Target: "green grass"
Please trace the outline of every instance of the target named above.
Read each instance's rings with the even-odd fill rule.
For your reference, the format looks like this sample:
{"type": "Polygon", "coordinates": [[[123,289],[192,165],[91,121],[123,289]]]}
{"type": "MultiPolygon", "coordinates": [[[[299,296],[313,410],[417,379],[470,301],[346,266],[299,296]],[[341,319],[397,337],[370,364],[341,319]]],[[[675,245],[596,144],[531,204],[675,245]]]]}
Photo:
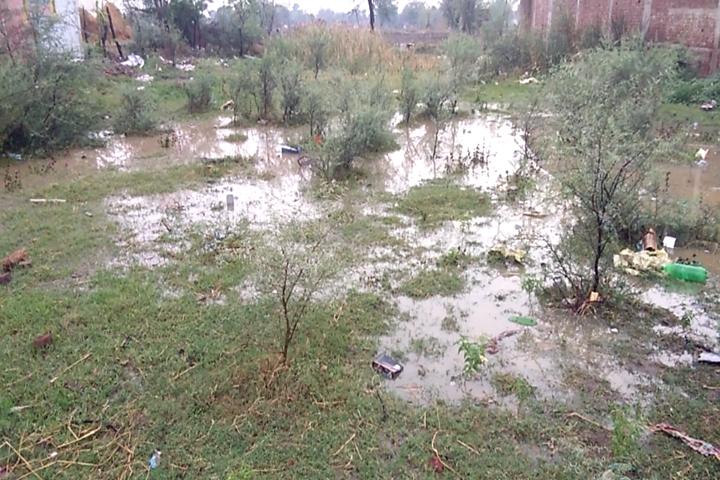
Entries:
{"type": "Polygon", "coordinates": [[[464,290],[466,283],[464,278],[460,272],[452,268],[446,268],[444,269],[429,269],[421,271],[403,283],[399,289],[401,293],[410,297],[419,299],[428,298],[434,296],[451,296],[460,293],[464,290]]]}
{"type": "Polygon", "coordinates": [[[224,139],[224,140],[228,142],[239,143],[245,142],[247,139],[247,135],[246,135],[242,133],[233,133],[229,135],[224,139]]]}
{"type": "Polygon", "coordinates": [[[510,106],[519,104],[524,102],[539,88],[538,84],[530,84],[524,85],[519,83],[518,79],[512,78],[506,79],[493,79],[489,80],[484,84],[478,84],[467,90],[463,98],[467,101],[482,105],[492,103],[496,103],[510,106]]]}
{"type": "Polygon", "coordinates": [[[422,185],[413,187],[404,195],[400,197],[394,210],[399,213],[415,217],[420,228],[436,228],[451,220],[463,220],[488,215],[491,211],[491,202],[486,194],[472,188],[457,185],[445,179],[427,181],[422,185]]]}

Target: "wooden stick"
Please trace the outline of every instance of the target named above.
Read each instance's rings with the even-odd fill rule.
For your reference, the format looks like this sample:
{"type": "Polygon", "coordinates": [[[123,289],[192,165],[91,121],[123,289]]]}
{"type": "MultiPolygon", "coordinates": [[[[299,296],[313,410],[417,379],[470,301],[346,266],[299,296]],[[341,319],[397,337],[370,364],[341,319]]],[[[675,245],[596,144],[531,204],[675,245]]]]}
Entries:
{"type": "Polygon", "coordinates": [[[456,439],[457,443],[464,447],[470,451],[479,455],[481,454],[477,451],[477,450],[465,443],[458,439],[456,439]]]}
{"type": "Polygon", "coordinates": [[[451,467],[441,459],[440,455],[434,444],[436,436],[440,433],[440,429],[434,433],[431,443],[431,448],[435,454],[436,457],[444,467],[451,471],[457,475],[457,472],[451,467]]]}
{"type": "Polygon", "coordinates": [[[188,372],[192,370],[198,366],[199,364],[200,363],[196,363],[196,364],[190,367],[179,373],[174,377],[173,376],[173,380],[176,380],[183,375],[188,372]]]}
{"type": "Polygon", "coordinates": [[[24,458],[20,452],[13,447],[10,443],[6,441],[3,445],[6,445],[15,452],[15,453],[28,469],[30,474],[35,476],[38,480],[43,480],[43,478],[34,470],[29,462],[24,458]]]}
{"type": "Polygon", "coordinates": [[[354,432],[347,441],[332,455],[334,457],[338,455],[355,437],[356,435],[354,432]]]}
{"type": "Polygon", "coordinates": [[[52,384],[62,375],[78,364],[90,357],[93,354],[89,353],[82,358],[72,364],[66,368],[58,375],[52,379],[51,379],[50,383],[52,384]]]}
{"type": "Polygon", "coordinates": [[[67,442],[56,448],[56,450],[59,450],[63,448],[79,442],[85,439],[94,435],[102,429],[104,427],[99,427],[72,441],[68,442],[67,442]]]}
{"type": "Polygon", "coordinates": [[[65,203],[68,202],[64,199],[31,199],[30,202],[33,203],[65,203]]]}
{"type": "Polygon", "coordinates": [[[576,412],[573,412],[567,415],[566,414],[566,418],[575,417],[580,419],[597,427],[607,431],[609,432],[612,430],[608,428],[582,415],[576,412]]]}

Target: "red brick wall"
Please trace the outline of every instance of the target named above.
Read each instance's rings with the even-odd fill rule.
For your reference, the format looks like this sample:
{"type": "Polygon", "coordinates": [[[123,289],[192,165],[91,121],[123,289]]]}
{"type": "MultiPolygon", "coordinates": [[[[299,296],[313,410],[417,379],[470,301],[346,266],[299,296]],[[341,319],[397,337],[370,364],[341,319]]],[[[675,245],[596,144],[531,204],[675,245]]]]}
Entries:
{"type": "Polygon", "coordinates": [[[617,24],[621,19],[625,23],[629,32],[644,32],[646,41],[680,43],[688,47],[698,55],[701,66],[701,73],[706,74],[714,72],[718,67],[720,44],[720,0],[521,0],[520,10],[521,22],[524,28],[547,32],[560,15],[565,14],[572,25],[579,30],[600,22],[607,31],[613,21],[617,24]]]}

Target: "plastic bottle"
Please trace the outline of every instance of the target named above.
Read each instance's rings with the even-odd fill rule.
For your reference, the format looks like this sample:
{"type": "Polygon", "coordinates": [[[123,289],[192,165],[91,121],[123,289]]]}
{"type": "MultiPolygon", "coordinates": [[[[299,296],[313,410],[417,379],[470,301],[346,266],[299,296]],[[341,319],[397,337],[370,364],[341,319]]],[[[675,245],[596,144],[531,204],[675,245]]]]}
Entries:
{"type": "Polygon", "coordinates": [[[707,271],[705,268],[697,266],[687,265],[677,263],[673,263],[662,267],[665,272],[673,277],[684,280],[702,283],[706,282],[707,276],[707,271]]]}

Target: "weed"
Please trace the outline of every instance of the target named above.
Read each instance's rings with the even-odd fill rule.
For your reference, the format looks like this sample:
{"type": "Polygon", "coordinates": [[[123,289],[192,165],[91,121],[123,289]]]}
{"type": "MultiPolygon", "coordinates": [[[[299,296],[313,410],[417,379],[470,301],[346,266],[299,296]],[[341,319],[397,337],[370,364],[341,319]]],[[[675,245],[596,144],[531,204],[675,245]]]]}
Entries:
{"type": "Polygon", "coordinates": [[[224,140],[228,142],[239,143],[245,142],[246,141],[248,137],[244,133],[236,132],[227,136],[224,140]]]}
{"type": "Polygon", "coordinates": [[[412,188],[398,200],[395,210],[402,214],[414,216],[418,221],[420,228],[435,228],[448,221],[459,221],[488,215],[491,210],[491,202],[486,194],[469,187],[462,187],[444,180],[434,180],[412,188]]]}
{"type": "Polygon", "coordinates": [[[481,367],[485,364],[487,360],[485,354],[487,343],[486,339],[470,340],[468,336],[462,335],[459,340],[455,343],[458,347],[458,353],[462,354],[464,359],[463,374],[466,378],[471,378],[480,372],[481,367]]]}
{"type": "Polygon", "coordinates": [[[447,314],[443,319],[441,323],[441,330],[449,332],[460,332],[460,327],[458,321],[453,314],[447,314]]]}
{"type": "Polygon", "coordinates": [[[429,336],[427,337],[419,337],[413,338],[410,342],[410,348],[412,352],[419,356],[423,356],[427,358],[437,358],[442,356],[445,352],[446,348],[438,338],[429,336]]]}
{"type": "Polygon", "coordinates": [[[195,114],[209,112],[212,102],[212,92],[214,81],[214,79],[206,75],[202,75],[185,84],[184,90],[187,100],[186,107],[189,112],[195,114]]]}
{"type": "Polygon", "coordinates": [[[627,409],[617,406],[612,411],[613,422],[612,439],[612,449],[613,457],[617,459],[632,459],[639,448],[638,442],[642,433],[642,428],[639,422],[633,420],[629,417],[627,409]]]}
{"type": "Polygon", "coordinates": [[[138,91],[137,89],[128,87],[122,92],[121,99],[121,105],[113,120],[113,128],[115,133],[119,135],[147,135],[153,132],[156,126],[156,121],[154,117],[154,112],[156,109],[156,104],[146,90],[138,91]]]}
{"type": "Polygon", "coordinates": [[[464,248],[454,247],[444,255],[437,261],[437,266],[442,268],[443,267],[464,267],[471,263],[472,257],[468,254],[464,248]]]}
{"type": "Polygon", "coordinates": [[[465,287],[465,280],[456,269],[431,269],[423,270],[404,283],[400,287],[400,292],[412,298],[428,298],[434,296],[451,296],[462,292],[465,287]]]}

